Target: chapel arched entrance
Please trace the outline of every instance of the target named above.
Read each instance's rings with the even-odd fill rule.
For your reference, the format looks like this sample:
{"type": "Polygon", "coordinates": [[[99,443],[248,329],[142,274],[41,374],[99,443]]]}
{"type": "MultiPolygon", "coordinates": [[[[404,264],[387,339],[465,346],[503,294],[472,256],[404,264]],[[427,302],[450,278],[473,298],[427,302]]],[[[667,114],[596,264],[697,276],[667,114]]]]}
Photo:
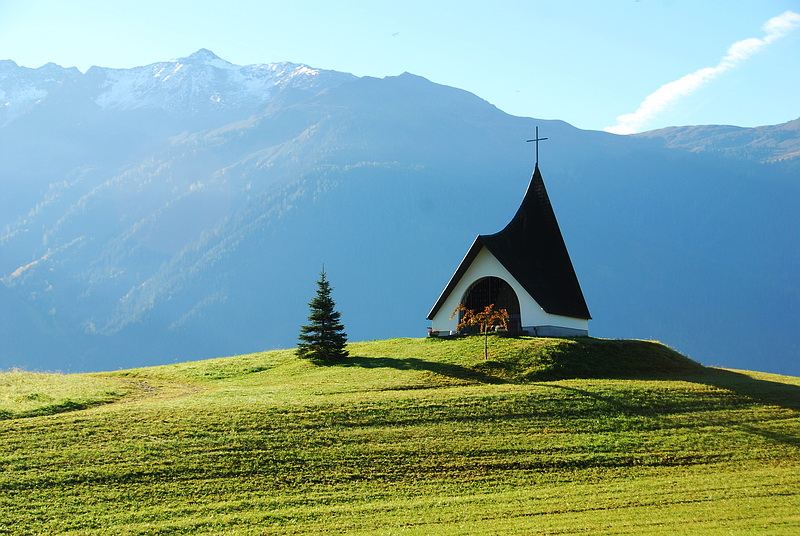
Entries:
{"type": "Polygon", "coordinates": [[[477,279],[468,289],[463,298],[461,303],[469,309],[479,311],[493,303],[496,309],[506,309],[509,314],[509,332],[518,333],[522,330],[519,300],[514,290],[505,280],[492,276],[477,279]]]}

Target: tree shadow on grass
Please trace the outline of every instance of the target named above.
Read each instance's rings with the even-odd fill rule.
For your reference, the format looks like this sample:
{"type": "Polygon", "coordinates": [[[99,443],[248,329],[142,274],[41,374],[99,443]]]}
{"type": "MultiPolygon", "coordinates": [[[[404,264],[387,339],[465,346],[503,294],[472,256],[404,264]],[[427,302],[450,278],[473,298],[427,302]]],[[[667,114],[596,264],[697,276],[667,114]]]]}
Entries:
{"type": "Polygon", "coordinates": [[[336,364],[336,366],[370,368],[390,368],[398,370],[408,370],[427,371],[451,378],[489,384],[497,384],[508,383],[504,379],[467,367],[458,365],[414,358],[372,357],[352,356],[336,364]]]}

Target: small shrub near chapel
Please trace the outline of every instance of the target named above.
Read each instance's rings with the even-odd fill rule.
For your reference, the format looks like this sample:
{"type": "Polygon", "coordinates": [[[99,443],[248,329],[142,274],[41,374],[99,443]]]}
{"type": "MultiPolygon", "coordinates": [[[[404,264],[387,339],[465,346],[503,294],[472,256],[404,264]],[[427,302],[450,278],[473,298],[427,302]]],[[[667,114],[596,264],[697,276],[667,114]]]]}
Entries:
{"type": "Polygon", "coordinates": [[[456,329],[461,332],[466,329],[477,328],[480,334],[484,334],[484,359],[488,359],[488,334],[493,328],[497,327],[508,330],[509,314],[505,308],[495,309],[494,304],[486,305],[482,311],[471,310],[461,303],[452,311],[451,318],[460,315],[460,319],[456,329]]]}
{"type": "Polygon", "coordinates": [[[296,353],[300,357],[309,359],[317,363],[330,363],[340,361],[349,356],[346,347],[347,337],[341,319],[341,315],[335,308],[335,304],[331,294],[332,288],[323,269],[317,282],[317,290],[316,295],[309,303],[310,312],[308,318],[309,323],[301,326],[296,353]]]}

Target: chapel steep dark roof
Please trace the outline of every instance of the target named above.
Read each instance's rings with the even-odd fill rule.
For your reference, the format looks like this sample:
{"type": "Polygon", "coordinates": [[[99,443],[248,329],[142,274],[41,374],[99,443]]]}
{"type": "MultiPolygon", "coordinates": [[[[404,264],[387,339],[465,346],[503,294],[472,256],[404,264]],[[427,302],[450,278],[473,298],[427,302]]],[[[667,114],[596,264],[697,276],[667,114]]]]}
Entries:
{"type": "Polygon", "coordinates": [[[477,236],[471,247],[427,317],[431,321],[484,245],[547,313],[586,319],[591,317],[545,188],[541,173],[537,164],[527,191],[518,211],[506,227],[497,233],[477,236]]]}

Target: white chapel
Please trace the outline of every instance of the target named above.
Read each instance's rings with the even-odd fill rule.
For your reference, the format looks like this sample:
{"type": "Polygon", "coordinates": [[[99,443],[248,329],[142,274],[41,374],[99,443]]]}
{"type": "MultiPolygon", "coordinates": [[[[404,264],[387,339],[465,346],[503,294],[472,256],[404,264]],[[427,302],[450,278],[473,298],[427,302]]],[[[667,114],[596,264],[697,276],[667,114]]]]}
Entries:
{"type": "Polygon", "coordinates": [[[537,161],[529,186],[517,213],[504,229],[492,235],[478,235],[428,314],[433,335],[454,335],[459,319],[451,315],[458,305],[463,304],[469,309],[478,310],[490,304],[507,309],[510,319],[508,331],[536,336],[588,336],[588,324],[591,317],[548,196],[537,161]]]}

